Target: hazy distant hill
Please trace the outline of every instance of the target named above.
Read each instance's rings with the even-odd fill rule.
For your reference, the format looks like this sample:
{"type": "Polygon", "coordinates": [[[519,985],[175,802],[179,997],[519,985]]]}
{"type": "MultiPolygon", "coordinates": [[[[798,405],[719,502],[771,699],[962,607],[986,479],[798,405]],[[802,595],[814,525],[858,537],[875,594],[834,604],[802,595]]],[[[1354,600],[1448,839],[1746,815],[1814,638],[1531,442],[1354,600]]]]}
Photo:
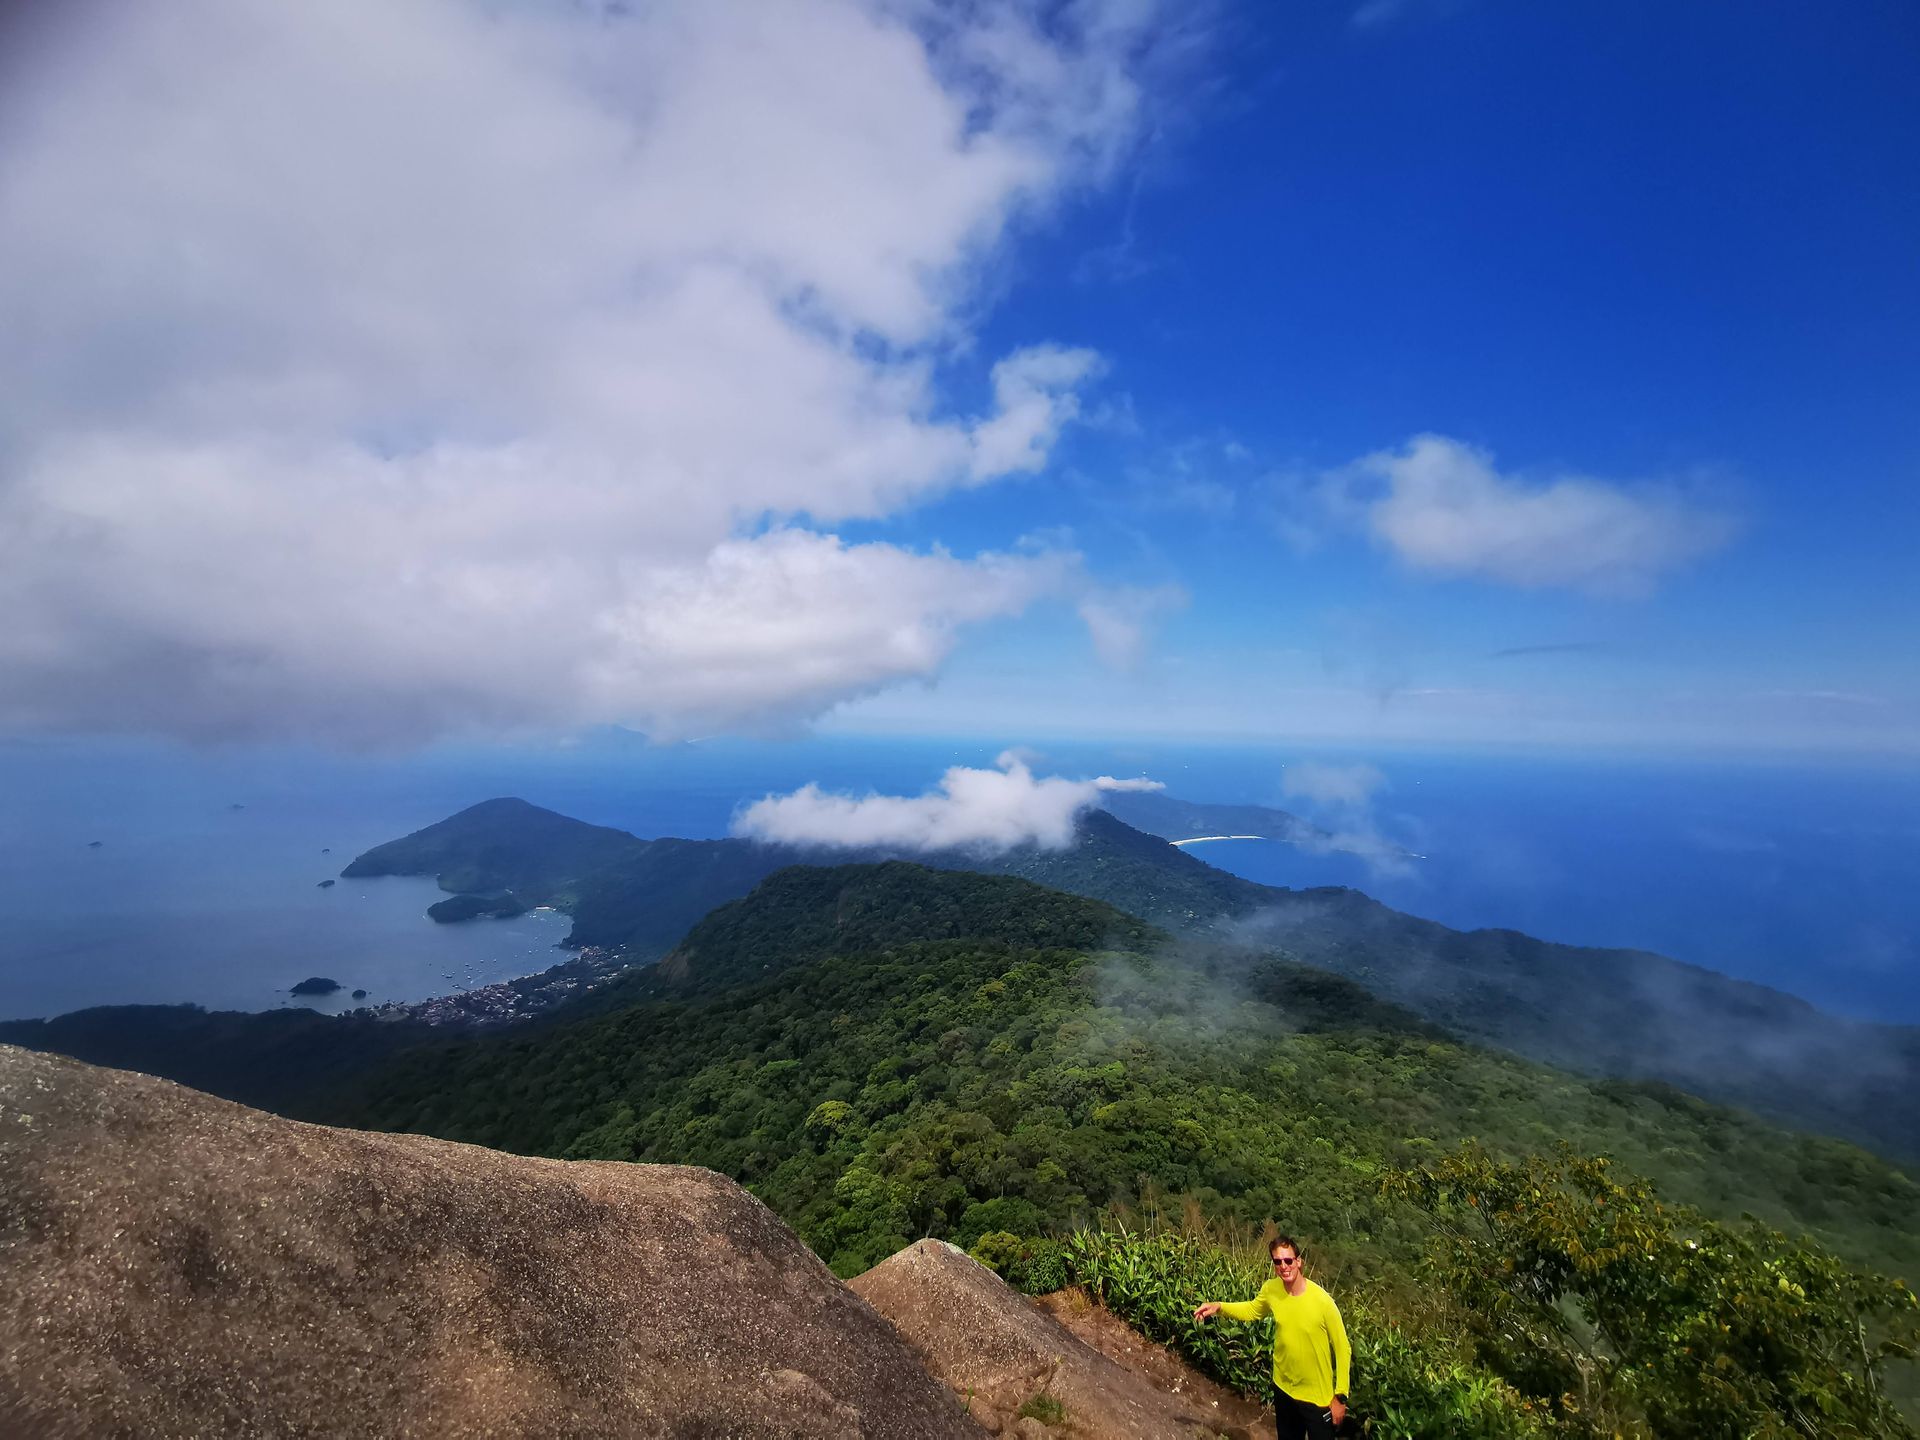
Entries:
{"type": "Polygon", "coordinates": [[[550,899],[579,877],[644,850],[650,844],[622,831],[586,824],[513,798],[500,798],[476,804],[443,821],[373,849],[352,860],[340,874],[347,878],[393,875],[433,875],[448,892],[483,894],[522,889],[550,899]]]}
{"type": "MultiPolygon", "coordinates": [[[[954,851],[909,857],[938,868],[1013,875],[1106,903],[1175,932],[1238,946],[1249,956],[1275,949],[1360,982],[1369,990],[1459,1033],[1533,1057],[1593,1073],[1660,1080],[1809,1129],[1852,1138],[1905,1158],[1920,1156],[1920,1029],[1859,1023],[1831,1016],[1794,997],[1647,952],[1561,945],[1503,929],[1463,932],[1393,910],[1356,891],[1334,888],[1294,891],[1242,880],[1096,809],[1082,818],[1076,844],[1058,852],[1027,845],[993,857],[954,851]]],[[[377,856],[382,873],[484,875],[493,886],[564,905],[574,918],[570,943],[628,947],[638,959],[657,959],[700,917],[788,864],[888,858],[881,852],[808,851],[738,840],[640,840],[504,799],[485,803],[362,857],[348,873],[377,856]],[[585,871],[567,877],[563,854],[585,871]]]]}

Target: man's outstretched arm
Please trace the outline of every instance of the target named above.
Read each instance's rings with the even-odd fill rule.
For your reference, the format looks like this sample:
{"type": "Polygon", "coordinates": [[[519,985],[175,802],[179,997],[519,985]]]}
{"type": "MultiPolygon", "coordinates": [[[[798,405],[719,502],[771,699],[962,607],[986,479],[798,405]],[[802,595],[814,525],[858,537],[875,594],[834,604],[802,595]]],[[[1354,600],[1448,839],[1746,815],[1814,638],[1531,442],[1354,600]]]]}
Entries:
{"type": "Polygon", "coordinates": [[[1265,1298],[1256,1296],[1253,1300],[1240,1302],[1207,1302],[1196,1308],[1193,1319],[1198,1322],[1204,1322],[1217,1314],[1223,1314],[1232,1319],[1242,1321],[1254,1321],[1271,1314],[1271,1306],[1265,1298]]]}

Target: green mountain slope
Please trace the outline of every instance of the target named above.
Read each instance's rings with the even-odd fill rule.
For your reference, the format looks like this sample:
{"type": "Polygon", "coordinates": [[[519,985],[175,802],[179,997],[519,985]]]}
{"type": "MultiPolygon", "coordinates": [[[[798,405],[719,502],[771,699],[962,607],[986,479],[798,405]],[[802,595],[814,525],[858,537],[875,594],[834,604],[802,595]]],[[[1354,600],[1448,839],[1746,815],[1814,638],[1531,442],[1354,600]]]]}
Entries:
{"type": "Polygon", "coordinates": [[[985,945],[1055,946],[1081,950],[1116,948],[1145,951],[1167,942],[1168,936],[1114,907],[1008,876],[986,884],[974,876],[895,861],[878,864],[788,868],[775,873],[747,897],[718,908],[693,928],[655,972],[676,993],[721,990],[835,953],[883,953],[901,944],[962,939],[985,945]]]}
{"type": "Polygon", "coordinates": [[[1909,1226],[1920,1192],[1901,1172],[1850,1145],[1792,1134],[1677,1093],[1573,1076],[1453,1040],[1333,975],[1273,960],[1251,967],[1220,947],[1165,945],[1112,912],[1003,878],[938,874],[898,865],[786,871],[688,935],[678,975],[651,974],[652,994],[614,1013],[408,1053],[341,1098],[336,1118],[540,1154],[703,1163],[747,1182],[846,1274],[926,1233],[969,1243],[989,1229],[1034,1234],[1147,1191],[1192,1196],[1214,1216],[1252,1221],[1275,1215],[1337,1246],[1348,1265],[1384,1274],[1412,1258],[1410,1221],[1377,1193],[1381,1170],[1478,1137],[1501,1154],[1540,1152],[1563,1140],[1657,1178],[1670,1194],[1726,1216],[1748,1211],[1901,1274],[1920,1274],[1920,1242],[1909,1226]],[[978,937],[952,934],[968,916],[984,916],[978,937]]]}
{"type": "MultiPolygon", "coordinates": [[[[1231,943],[1245,966],[1276,952],[1334,972],[1463,1036],[1576,1070],[1669,1083],[1801,1127],[1849,1138],[1900,1158],[1920,1157],[1920,1029],[1856,1023],[1822,1013],[1799,999],[1650,953],[1561,945],[1502,930],[1463,932],[1393,910],[1353,890],[1283,890],[1242,880],[1096,809],[1082,818],[1074,846],[1055,851],[1027,845],[993,857],[959,851],[912,857],[928,866],[1021,878],[1100,901],[1176,933],[1231,943]]],[[[882,859],[885,855],[812,852],[740,841],[636,840],[514,802],[490,802],[431,828],[432,848],[411,858],[420,873],[474,872],[524,897],[561,903],[575,919],[570,943],[626,948],[638,959],[657,959],[702,913],[745,894],[773,871],[794,863],[882,859]],[[561,853],[592,863],[569,877],[561,853]]]]}

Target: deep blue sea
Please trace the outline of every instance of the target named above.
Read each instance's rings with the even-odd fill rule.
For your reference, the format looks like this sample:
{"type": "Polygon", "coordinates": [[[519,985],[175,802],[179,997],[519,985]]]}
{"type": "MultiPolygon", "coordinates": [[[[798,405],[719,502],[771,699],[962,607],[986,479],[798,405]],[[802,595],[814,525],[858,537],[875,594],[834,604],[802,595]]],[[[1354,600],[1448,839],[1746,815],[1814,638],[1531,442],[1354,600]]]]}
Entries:
{"type": "MultiPolygon", "coordinates": [[[[0,745],[0,1019],[53,1014],[93,1004],[194,1002],[211,1007],[261,1009],[291,1002],[286,990],[308,974],[328,975],[381,1001],[418,999],[541,969],[557,960],[567,922],[553,913],[442,928],[423,917],[438,891],[426,880],[344,881],[318,888],[356,854],[484,798],[507,794],[641,835],[721,836],[740,802],[813,780],[833,789],[920,792],[949,764],[989,764],[1000,746],[986,742],[843,738],[651,747],[617,734],[543,750],[440,749],[404,757],[354,758],[284,750],[202,751],[134,744],[0,745]]],[[[1920,1022],[1920,766],[1413,751],[1343,754],[1316,747],[1085,744],[1042,746],[1038,773],[1150,775],[1183,799],[1272,804],[1314,816],[1314,808],[1283,793],[1287,765],[1367,761],[1385,778],[1362,817],[1382,837],[1426,858],[1385,871],[1349,855],[1313,855],[1275,843],[1245,840],[1194,847],[1196,856],[1267,884],[1350,884],[1402,909],[1462,927],[1508,926],[1561,942],[1644,947],[1802,995],[1829,1010],[1876,1019],[1920,1022]]]]}

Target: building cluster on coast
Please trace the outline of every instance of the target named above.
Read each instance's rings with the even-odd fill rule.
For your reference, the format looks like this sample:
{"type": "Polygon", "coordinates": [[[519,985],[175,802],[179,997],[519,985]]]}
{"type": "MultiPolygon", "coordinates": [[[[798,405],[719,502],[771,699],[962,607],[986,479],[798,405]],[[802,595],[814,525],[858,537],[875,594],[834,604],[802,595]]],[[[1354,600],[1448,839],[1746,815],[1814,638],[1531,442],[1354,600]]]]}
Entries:
{"type": "Polygon", "coordinates": [[[429,1025],[465,1028],[487,1028],[528,1019],[593,988],[629,968],[630,963],[620,951],[589,945],[565,962],[529,976],[410,1003],[391,1002],[367,1009],[375,1018],[388,1021],[411,1020],[429,1025]]]}

